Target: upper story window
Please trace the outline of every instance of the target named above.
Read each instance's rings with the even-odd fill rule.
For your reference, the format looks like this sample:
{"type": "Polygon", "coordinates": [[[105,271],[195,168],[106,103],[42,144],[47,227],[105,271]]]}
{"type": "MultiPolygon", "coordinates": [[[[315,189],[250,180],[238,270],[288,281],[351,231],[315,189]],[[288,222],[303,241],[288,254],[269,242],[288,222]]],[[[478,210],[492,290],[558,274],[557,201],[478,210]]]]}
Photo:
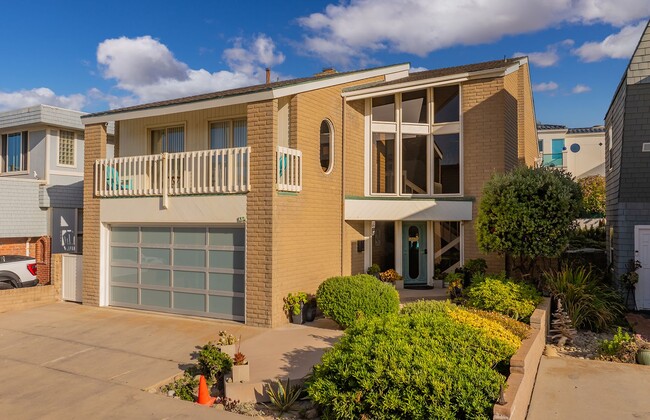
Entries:
{"type": "Polygon", "coordinates": [[[332,169],[333,165],[333,155],[334,151],[333,138],[333,128],[331,122],[328,120],[322,120],[320,127],[320,162],[322,170],[326,173],[330,173],[332,169]]]}
{"type": "Polygon", "coordinates": [[[236,120],[230,120],[214,122],[210,124],[210,149],[221,149],[241,147],[247,147],[247,123],[246,119],[238,119],[236,120]]]}
{"type": "Polygon", "coordinates": [[[58,153],[58,164],[61,166],[75,166],[75,133],[71,131],[60,130],[59,134],[58,153]]]}
{"type": "Polygon", "coordinates": [[[538,142],[538,152],[543,153],[543,149],[544,141],[541,139],[539,139],[538,142]]]}
{"type": "Polygon", "coordinates": [[[174,126],[170,127],[151,129],[150,133],[152,154],[165,153],[165,152],[170,153],[185,152],[184,135],[184,126],[174,126]]]}
{"type": "Polygon", "coordinates": [[[19,132],[2,135],[2,151],[3,165],[2,170],[5,172],[10,172],[27,171],[27,147],[28,132],[19,132]]]}
{"type": "Polygon", "coordinates": [[[460,113],[460,85],[450,85],[400,93],[372,99],[372,123],[370,177],[370,194],[395,194],[408,196],[421,195],[457,195],[462,193],[462,155],[460,113]],[[389,119],[395,115],[400,117],[396,119],[389,119]]]}

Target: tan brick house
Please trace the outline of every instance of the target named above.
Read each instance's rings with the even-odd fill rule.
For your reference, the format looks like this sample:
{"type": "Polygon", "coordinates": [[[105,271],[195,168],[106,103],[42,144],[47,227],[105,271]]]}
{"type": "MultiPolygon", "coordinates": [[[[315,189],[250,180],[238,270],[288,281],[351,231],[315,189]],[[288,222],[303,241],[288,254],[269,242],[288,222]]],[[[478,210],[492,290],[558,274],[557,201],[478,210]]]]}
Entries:
{"type": "MultiPolygon", "coordinates": [[[[286,322],[281,303],[288,292],[313,292],[326,277],[363,272],[373,263],[402,272],[407,285],[430,285],[434,274],[455,269],[464,259],[479,257],[472,224],[483,182],[494,172],[507,170],[520,163],[532,164],[537,154],[536,130],[527,59],[517,58],[409,74],[408,63],[340,74],[330,70],[308,78],[290,80],[114,110],[84,117],[86,146],[85,182],[83,303],[116,306],[244,321],[252,325],[273,327],[286,322]],[[115,122],[115,158],[106,160],[106,123],[115,122]]],[[[503,262],[495,256],[487,257],[491,270],[503,270],[503,262]]]]}

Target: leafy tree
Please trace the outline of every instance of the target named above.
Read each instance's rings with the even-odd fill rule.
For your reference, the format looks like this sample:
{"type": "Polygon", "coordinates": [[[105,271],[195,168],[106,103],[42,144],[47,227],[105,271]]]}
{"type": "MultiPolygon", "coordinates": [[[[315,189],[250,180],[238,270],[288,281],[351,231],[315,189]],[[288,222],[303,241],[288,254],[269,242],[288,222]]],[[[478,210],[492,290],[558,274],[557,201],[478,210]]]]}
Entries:
{"type": "Polygon", "coordinates": [[[557,256],[566,248],[574,221],[580,214],[582,195],[580,188],[567,173],[547,168],[532,168],[521,166],[508,173],[494,175],[484,186],[476,224],[477,238],[480,249],[484,252],[496,252],[500,254],[508,254],[516,258],[518,267],[522,274],[532,275],[536,259],[541,256],[548,257],[557,256]]]}
{"type": "Polygon", "coordinates": [[[605,217],[606,200],[605,177],[598,175],[582,178],[577,181],[582,191],[583,197],[582,201],[583,211],[582,216],[587,217],[605,217]]]}

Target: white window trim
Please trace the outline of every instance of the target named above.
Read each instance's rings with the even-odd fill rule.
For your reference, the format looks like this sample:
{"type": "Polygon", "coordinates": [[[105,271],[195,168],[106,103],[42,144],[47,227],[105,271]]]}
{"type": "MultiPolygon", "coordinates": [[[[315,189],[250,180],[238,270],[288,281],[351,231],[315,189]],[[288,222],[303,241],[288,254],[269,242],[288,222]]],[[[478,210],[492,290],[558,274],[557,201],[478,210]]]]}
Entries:
{"type": "Polygon", "coordinates": [[[59,129],[57,137],[57,166],[61,167],[72,168],[77,168],[77,143],[78,137],[77,132],[70,130],[63,130],[59,129]],[[74,163],[71,165],[66,164],[62,164],[60,159],[61,143],[61,135],[62,131],[66,131],[73,134],[72,142],[73,140],[73,154],[72,159],[74,163]]]}
{"type": "MultiPolygon", "coordinates": [[[[330,136],[329,155],[329,166],[326,171],[323,171],[323,175],[328,175],[332,173],[335,163],[335,133],[334,126],[332,122],[329,118],[324,118],[319,126],[319,166],[320,164],[320,127],[324,121],[326,122],[329,128],[330,136]]],[[[320,169],[322,170],[322,165],[320,169]]]]}
{"type": "MultiPolygon", "coordinates": [[[[2,136],[6,136],[8,141],[9,136],[13,134],[21,134],[21,159],[20,163],[21,167],[25,164],[26,169],[17,171],[7,171],[6,169],[7,161],[5,156],[1,154],[1,148],[0,151],[0,176],[12,176],[25,175],[30,173],[30,158],[29,143],[30,131],[26,130],[22,131],[13,131],[2,133],[2,136]],[[24,141],[28,142],[27,143],[26,153],[23,154],[22,151],[24,149],[23,142],[24,141]],[[27,138],[23,139],[23,133],[27,133],[27,138]]],[[[2,147],[2,142],[0,136],[0,147],[2,147]]],[[[8,144],[7,149],[8,151],[8,144]]]]}

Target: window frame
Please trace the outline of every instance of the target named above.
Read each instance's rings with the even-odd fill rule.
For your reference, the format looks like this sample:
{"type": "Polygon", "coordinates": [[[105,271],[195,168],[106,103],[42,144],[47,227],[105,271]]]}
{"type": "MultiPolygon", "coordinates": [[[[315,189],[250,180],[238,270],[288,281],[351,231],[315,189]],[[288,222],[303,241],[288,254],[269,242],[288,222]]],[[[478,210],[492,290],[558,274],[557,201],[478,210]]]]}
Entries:
{"type": "Polygon", "coordinates": [[[372,97],[366,99],[366,161],[365,176],[367,180],[365,188],[365,196],[412,198],[464,197],[464,150],[463,127],[463,113],[462,109],[463,91],[461,83],[442,83],[424,87],[420,86],[394,93],[396,115],[395,122],[374,121],[372,114],[372,97]],[[436,194],[434,190],[434,163],[433,154],[434,135],[442,135],[446,134],[459,134],[459,193],[436,194]],[[403,170],[402,139],[403,134],[427,135],[427,194],[417,194],[403,193],[402,170],[403,170]],[[373,134],[382,132],[394,134],[396,143],[395,170],[396,183],[395,188],[396,193],[373,193],[373,173],[372,160],[373,134]],[[434,118],[435,107],[434,100],[434,88],[458,85],[458,106],[459,116],[458,121],[435,123],[434,118]],[[402,93],[423,90],[427,90],[427,124],[402,122],[402,93]]]}
{"type": "Polygon", "coordinates": [[[207,150],[222,150],[220,149],[212,149],[212,142],[211,133],[213,124],[222,123],[228,123],[229,141],[229,147],[223,149],[238,148],[234,146],[235,137],[234,135],[235,125],[235,121],[245,121],[246,125],[246,146],[239,146],[242,147],[248,147],[248,124],[247,117],[245,115],[236,117],[208,120],[207,124],[208,128],[207,135],[207,150]]]}
{"type": "Polygon", "coordinates": [[[319,164],[321,169],[325,175],[331,174],[333,170],[334,166],[335,150],[334,152],[335,144],[335,133],[333,124],[329,118],[324,118],[319,126],[319,164]],[[321,145],[322,147],[321,136],[320,130],[324,122],[327,124],[329,131],[329,164],[327,170],[323,169],[321,158],[322,154],[321,145]]]}
{"type": "Polygon", "coordinates": [[[29,131],[19,131],[17,132],[11,132],[3,133],[0,137],[0,175],[4,176],[19,175],[23,175],[29,173],[29,148],[28,144],[29,140],[29,131]],[[8,148],[9,137],[16,134],[19,134],[21,139],[20,142],[20,169],[16,170],[8,170],[9,161],[8,156],[9,153],[8,148]]]}
{"type": "Polygon", "coordinates": [[[183,152],[166,152],[167,153],[180,153],[187,152],[187,132],[186,121],[180,122],[173,122],[155,125],[147,126],[146,129],[147,140],[149,153],[151,155],[165,153],[165,152],[155,153],[153,145],[152,132],[157,130],[161,130],[163,129],[167,132],[168,129],[182,127],[183,129],[183,152]]]}
{"type": "Polygon", "coordinates": [[[57,155],[57,166],[62,167],[73,168],[77,167],[76,163],[77,151],[77,132],[70,130],[64,130],[60,129],[58,134],[57,155]],[[72,133],[72,164],[61,163],[61,156],[62,134],[63,132],[72,133]]]}

